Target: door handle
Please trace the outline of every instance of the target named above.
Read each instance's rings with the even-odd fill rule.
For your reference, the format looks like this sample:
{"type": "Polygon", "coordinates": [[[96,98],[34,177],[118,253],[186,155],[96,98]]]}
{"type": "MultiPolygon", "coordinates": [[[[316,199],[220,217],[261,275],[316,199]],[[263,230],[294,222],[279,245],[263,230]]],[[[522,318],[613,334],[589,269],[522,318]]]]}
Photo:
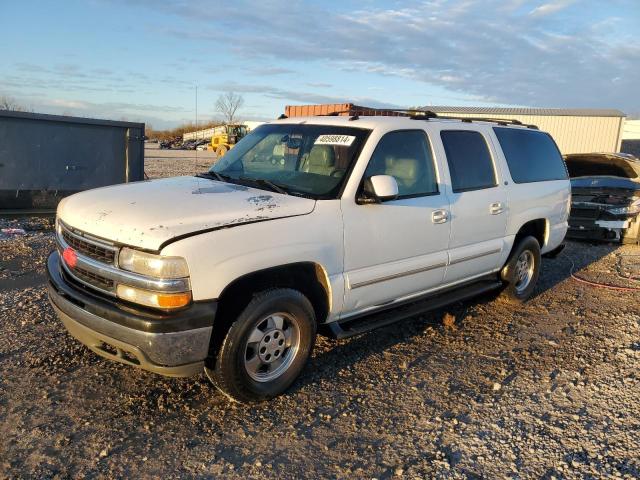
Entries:
{"type": "Polygon", "coordinates": [[[495,202],[491,204],[490,204],[489,208],[492,215],[497,215],[503,213],[504,209],[504,204],[501,202],[495,202]]]}
{"type": "Polygon", "coordinates": [[[449,212],[446,210],[440,209],[442,210],[436,210],[432,212],[432,222],[435,224],[440,224],[445,223],[448,221],[449,217],[449,212]]]}

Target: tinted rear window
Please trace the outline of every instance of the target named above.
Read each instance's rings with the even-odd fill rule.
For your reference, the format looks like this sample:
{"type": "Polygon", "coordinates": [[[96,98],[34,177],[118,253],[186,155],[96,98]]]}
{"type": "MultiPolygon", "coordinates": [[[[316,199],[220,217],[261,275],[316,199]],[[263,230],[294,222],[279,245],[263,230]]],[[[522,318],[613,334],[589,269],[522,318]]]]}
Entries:
{"type": "Polygon", "coordinates": [[[492,159],[486,142],[482,134],[474,131],[458,130],[442,130],[441,136],[447,159],[451,176],[453,192],[458,192],[490,188],[497,185],[492,159]]]}
{"type": "Polygon", "coordinates": [[[567,179],[567,172],[561,155],[551,136],[546,133],[534,130],[494,127],[495,132],[505,156],[513,181],[517,183],[523,183],[567,179]]]}

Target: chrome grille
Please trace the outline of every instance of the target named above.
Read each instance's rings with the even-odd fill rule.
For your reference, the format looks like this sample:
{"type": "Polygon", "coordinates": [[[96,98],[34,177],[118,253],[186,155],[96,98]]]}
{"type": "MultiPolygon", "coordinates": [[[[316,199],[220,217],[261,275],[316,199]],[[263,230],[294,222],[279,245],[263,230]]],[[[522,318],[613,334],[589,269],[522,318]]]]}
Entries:
{"type": "Polygon", "coordinates": [[[73,233],[63,226],[61,230],[64,241],[71,247],[78,252],[95,260],[108,264],[115,264],[115,259],[116,250],[110,246],[102,245],[95,241],[86,239],[79,235],[73,233]]]}
{"type": "Polygon", "coordinates": [[[117,285],[127,285],[142,289],[159,292],[176,293],[187,292],[191,290],[189,277],[171,279],[153,278],[118,268],[117,256],[119,247],[83,232],[71,229],[58,219],[57,236],[56,238],[63,268],[69,279],[115,298],[117,285]],[[63,258],[64,249],[70,247],[76,251],[77,259],[75,266],[71,267],[63,258]]]}
{"type": "Polygon", "coordinates": [[[81,268],[76,267],[74,268],[70,268],[71,272],[77,279],[86,284],[89,284],[102,290],[114,291],[114,284],[113,280],[107,279],[81,268]]]}
{"type": "Polygon", "coordinates": [[[73,248],[76,252],[79,259],[84,258],[88,261],[92,261],[97,268],[90,268],[88,264],[84,269],[86,261],[73,267],[69,266],[63,260],[62,263],[69,277],[76,282],[104,293],[111,295],[115,295],[115,281],[101,274],[102,268],[109,268],[116,263],[116,258],[117,250],[115,246],[110,245],[92,237],[87,236],[83,232],[75,231],[60,222],[58,234],[58,241],[61,257],[66,246],[73,248]]]}

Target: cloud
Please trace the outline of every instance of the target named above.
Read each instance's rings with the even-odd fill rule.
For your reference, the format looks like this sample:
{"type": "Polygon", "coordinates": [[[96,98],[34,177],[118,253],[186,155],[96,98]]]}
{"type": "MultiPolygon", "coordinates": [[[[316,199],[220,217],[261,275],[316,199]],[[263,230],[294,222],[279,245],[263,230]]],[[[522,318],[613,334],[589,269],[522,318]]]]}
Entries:
{"type": "Polygon", "coordinates": [[[313,88],[329,88],[333,87],[333,85],[328,83],[316,82],[308,82],[304,85],[306,85],[313,88]]]}
{"type": "MultiPolygon", "coordinates": [[[[334,10],[317,3],[276,0],[255,3],[244,0],[219,5],[214,11],[204,0],[183,0],[159,7],[168,15],[185,19],[188,27],[183,28],[179,22],[172,23],[170,34],[178,38],[190,38],[204,44],[228,45],[238,61],[280,61],[285,57],[289,63],[301,62],[308,66],[346,71],[409,79],[487,101],[508,104],[539,106],[578,106],[640,108],[634,80],[640,71],[640,45],[632,42],[618,42],[589,25],[599,14],[594,6],[583,3],[578,14],[571,17],[571,29],[556,17],[574,7],[571,0],[548,1],[532,9],[530,0],[439,0],[402,2],[398,8],[377,8],[374,3],[355,11],[345,8],[334,10]],[[621,78],[613,89],[610,78],[621,78]]],[[[322,99],[322,95],[299,94],[298,97],[322,99]]],[[[393,91],[388,91],[385,98],[393,102],[393,91]]],[[[294,92],[287,92],[288,99],[294,97],[294,92]]],[[[627,1],[628,8],[637,8],[627,1]]]]}
{"type": "Polygon", "coordinates": [[[15,68],[20,71],[34,73],[40,73],[45,72],[48,70],[41,66],[25,62],[19,62],[15,64],[15,68]]]}
{"type": "Polygon", "coordinates": [[[151,23],[145,27],[145,40],[168,48],[151,67],[147,57],[136,55],[134,67],[101,68],[102,55],[81,64],[81,54],[38,59],[24,55],[0,76],[0,90],[50,109],[68,109],[87,115],[150,120],[160,125],[160,117],[175,122],[193,112],[164,103],[179,102],[197,83],[213,92],[228,90],[246,93],[248,102],[273,99],[255,108],[244,108],[253,115],[285,103],[340,103],[348,101],[375,106],[398,106],[399,99],[415,98],[416,104],[467,103],[561,107],[614,107],[631,113],[640,111],[636,80],[640,74],[640,44],[636,40],[634,18],[638,18],[638,0],[613,0],[607,9],[595,3],[566,0],[408,0],[401,2],[368,1],[335,3],[285,0],[214,2],[210,0],[174,0],[168,3],[151,0],[98,0],[129,16],[138,15],[151,23]]]}
{"type": "Polygon", "coordinates": [[[268,85],[252,84],[242,84],[234,82],[222,82],[224,83],[211,84],[204,87],[210,90],[222,92],[232,91],[238,93],[254,93],[263,95],[267,97],[291,102],[302,103],[336,103],[355,102],[378,108],[389,108],[398,107],[398,105],[388,103],[384,103],[372,98],[355,96],[325,95],[297,90],[288,90],[268,85]]]}
{"type": "Polygon", "coordinates": [[[541,17],[553,14],[566,8],[575,2],[575,0],[557,0],[557,1],[545,3],[533,9],[529,14],[530,16],[535,17],[541,17]]]}
{"type": "Polygon", "coordinates": [[[278,67],[253,67],[255,68],[250,68],[244,69],[250,74],[256,76],[267,76],[288,75],[296,73],[294,70],[286,68],[278,67]]]}
{"type": "Polygon", "coordinates": [[[50,105],[55,107],[59,107],[67,109],[76,109],[85,110],[91,107],[87,102],[63,99],[53,99],[44,103],[46,103],[50,105]]]}
{"type": "MultiPolygon", "coordinates": [[[[190,109],[171,105],[118,102],[90,102],[67,98],[50,98],[37,94],[31,95],[16,95],[15,97],[20,104],[26,105],[28,109],[41,113],[62,114],[90,118],[126,120],[130,121],[150,123],[156,128],[169,128],[174,126],[180,117],[184,122],[193,121],[190,109]]],[[[0,91],[0,95],[4,93],[14,93],[0,91]]]]}
{"type": "Polygon", "coordinates": [[[105,92],[134,93],[139,87],[140,82],[145,80],[145,75],[132,72],[127,73],[126,79],[119,76],[114,72],[104,68],[88,69],[76,64],[55,64],[50,67],[23,62],[13,64],[16,73],[0,76],[0,87],[7,89],[13,89],[22,90],[29,89],[31,94],[38,90],[45,92],[52,90],[57,91],[95,93],[105,92]]]}

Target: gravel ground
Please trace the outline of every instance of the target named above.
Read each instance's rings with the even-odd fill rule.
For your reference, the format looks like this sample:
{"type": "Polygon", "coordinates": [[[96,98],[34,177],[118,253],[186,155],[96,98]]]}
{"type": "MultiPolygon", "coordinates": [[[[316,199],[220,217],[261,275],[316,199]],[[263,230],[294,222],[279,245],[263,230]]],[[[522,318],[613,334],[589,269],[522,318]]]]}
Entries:
{"type": "Polygon", "coordinates": [[[207,171],[216,160],[216,154],[212,151],[200,151],[160,149],[158,144],[148,143],[145,146],[145,173],[150,178],[155,178],[186,175],[192,175],[196,173],[207,171]]]}
{"type": "Polygon", "coordinates": [[[249,406],[233,404],[215,390],[202,375],[189,379],[169,379],[103,360],[69,337],[47,303],[43,262],[54,244],[50,218],[0,219],[0,227],[24,227],[26,236],[0,236],[0,318],[4,332],[0,339],[0,478],[139,477],[184,478],[565,478],[640,477],[640,381],[640,291],[605,290],[577,282],[570,277],[571,263],[582,278],[639,288],[640,281],[622,277],[640,277],[640,247],[570,243],[560,258],[545,261],[536,296],[524,306],[514,306],[491,294],[341,342],[320,337],[311,361],[300,379],[286,395],[267,403],[249,406]]]}

